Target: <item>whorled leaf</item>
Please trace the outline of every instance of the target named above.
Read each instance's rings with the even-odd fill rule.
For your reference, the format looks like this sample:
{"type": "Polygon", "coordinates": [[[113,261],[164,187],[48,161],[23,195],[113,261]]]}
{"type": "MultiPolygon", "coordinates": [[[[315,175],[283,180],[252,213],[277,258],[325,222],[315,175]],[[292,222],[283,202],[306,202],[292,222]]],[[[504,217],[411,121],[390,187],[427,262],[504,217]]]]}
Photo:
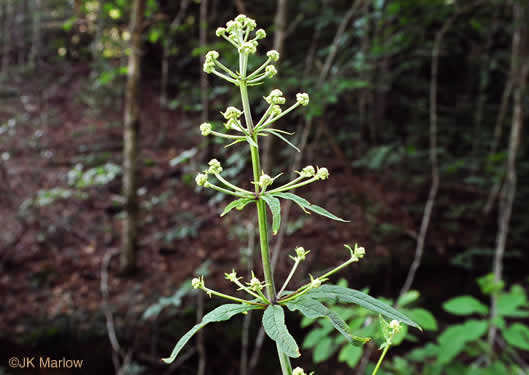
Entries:
{"type": "Polygon", "coordinates": [[[390,319],[394,319],[406,324],[417,328],[422,331],[422,329],[418,324],[402,313],[390,306],[360,291],[339,286],[333,285],[322,285],[321,287],[313,289],[306,294],[308,297],[325,302],[340,303],[354,303],[371,311],[381,314],[390,319]]]}
{"type": "Polygon", "coordinates": [[[286,303],[287,307],[292,311],[297,310],[299,311],[308,318],[328,318],[334,328],[346,338],[348,342],[356,346],[361,346],[368,342],[371,338],[364,338],[356,336],[350,334],[348,325],[339,315],[329,309],[320,302],[314,299],[304,296],[303,296],[292,301],[286,303]]]}
{"type": "Polygon", "coordinates": [[[220,216],[222,217],[231,211],[232,209],[236,208],[240,210],[242,209],[248,204],[252,202],[255,202],[255,200],[247,198],[240,198],[229,203],[221,214],[220,216]]]}
{"type": "Polygon", "coordinates": [[[256,305],[232,304],[226,304],[216,308],[204,316],[201,322],[197,324],[183,336],[180,339],[175,346],[170,356],[161,360],[168,364],[172,363],[174,361],[181,350],[194,334],[209,323],[229,320],[234,315],[256,309],[260,309],[263,307],[256,305]]]}
{"type": "Polygon", "coordinates": [[[295,340],[289,332],[285,323],[284,310],[280,305],[269,305],[264,312],[262,320],[264,330],[268,336],[278,344],[280,350],[290,357],[295,358],[300,356],[299,348],[295,340]]]}
{"type": "Polygon", "coordinates": [[[280,200],[270,195],[265,194],[260,196],[260,198],[264,200],[270,209],[272,213],[273,218],[272,223],[272,228],[273,234],[277,234],[280,227],[281,220],[280,209],[280,200]]]}
{"type": "Polygon", "coordinates": [[[285,199],[291,200],[303,209],[308,214],[307,210],[311,211],[325,217],[329,218],[333,220],[344,222],[349,222],[339,217],[338,217],[325,209],[319,206],[312,204],[305,199],[297,195],[292,193],[287,193],[281,192],[279,193],[274,193],[273,196],[285,199]]]}

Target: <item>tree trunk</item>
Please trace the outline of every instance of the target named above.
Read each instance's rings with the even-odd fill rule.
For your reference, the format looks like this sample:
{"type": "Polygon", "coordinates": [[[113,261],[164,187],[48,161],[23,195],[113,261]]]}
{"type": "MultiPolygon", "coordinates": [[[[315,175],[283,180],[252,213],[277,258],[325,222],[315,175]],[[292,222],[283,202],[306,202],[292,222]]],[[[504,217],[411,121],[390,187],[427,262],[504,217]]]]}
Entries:
{"type": "Polygon", "coordinates": [[[34,0],[31,2],[32,24],[32,35],[30,55],[30,65],[33,69],[37,67],[40,56],[41,32],[41,0],[34,0]]]}
{"type": "Polygon", "coordinates": [[[13,4],[13,0],[5,0],[3,8],[4,23],[3,36],[3,46],[2,69],[2,75],[7,76],[9,70],[11,49],[12,43],[11,32],[12,26],[13,4]]]}
{"type": "Polygon", "coordinates": [[[145,10],[145,0],[134,0],[129,27],[131,36],[130,43],[131,50],[128,60],[128,74],[125,97],[124,126],[123,175],[123,192],[125,199],[125,216],[123,226],[121,260],[121,273],[132,273],[136,268],[138,243],[137,242],[139,204],[137,198],[137,135],[140,125],[140,81],[142,46],[142,28],[145,10]]]}
{"type": "MultiPolygon", "coordinates": [[[[498,216],[498,232],[496,240],[496,248],[493,266],[494,279],[498,284],[503,278],[503,261],[516,187],[516,159],[520,142],[524,116],[523,109],[523,97],[526,86],[529,69],[529,33],[525,19],[528,15],[527,8],[520,2],[513,2],[513,14],[514,22],[512,59],[513,85],[513,99],[514,97],[512,123],[508,149],[507,169],[505,182],[500,193],[500,202],[498,216]]],[[[493,294],[491,300],[490,318],[493,322],[497,315],[497,295],[493,294]]],[[[492,350],[496,337],[497,329],[496,325],[491,325],[488,334],[488,342],[492,350]]]]}
{"type": "Polygon", "coordinates": [[[16,1],[15,19],[17,40],[17,64],[19,68],[23,68],[25,57],[25,15],[25,1],[21,0],[16,1]]]}
{"type": "MultiPolygon", "coordinates": [[[[203,51],[200,60],[200,88],[202,109],[201,118],[201,122],[206,122],[208,118],[209,107],[208,104],[208,93],[209,83],[207,74],[202,68],[205,61],[205,48],[207,43],[208,21],[208,0],[201,0],[200,5],[199,41],[201,51],[203,51]]],[[[198,332],[197,333],[197,350],[199,357],[197,375],[204,375],[206,370],[207,358],[207,353],[206,353],[203,330],[198,332]]],[[[205,163],[209,160],[212,154],[212,142],[210,141],[211,137],[205,137],[205,142],[206,142],[204,155],[205,163]]],[[[200,293],[198,297],[197,322],[202,320],[204,309],[204,297],[200,293]]]]}

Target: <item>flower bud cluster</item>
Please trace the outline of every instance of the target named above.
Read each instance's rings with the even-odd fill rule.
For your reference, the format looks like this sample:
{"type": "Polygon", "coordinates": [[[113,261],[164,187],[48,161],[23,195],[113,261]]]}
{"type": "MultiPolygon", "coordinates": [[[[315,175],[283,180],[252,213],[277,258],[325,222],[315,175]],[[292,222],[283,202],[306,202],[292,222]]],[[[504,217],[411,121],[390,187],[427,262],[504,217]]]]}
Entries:
{"type": "Polygon", "coordinates": [[[225,273],[225,278],[230,281],[233,282],[237,282],[240,278],[237,277],[237,274],[235,270],[232,270],[232,272],[228,274],[229,273],[225,273]]]}
{"type": "Polygon", "coordinates": [[[270,78],[274,77],[277,73],[277,69],[272,65],[270,65],[265,68],[265,72],[266,76],[270,78]]]}
{"type": "Polygon", "coordinates": [[[389,324],[390,334],[392,337],[398,333],[399,333],[402,327],[401,326],[400,322],[396,320],[392,320],[389,324]]]}
{"type": "Polygon", "coordinates": [[[259,187],[261,187],[261,189],[264,189],[269,186],[273,184],[274,179],[269,176],[270,175],[264,174],[260,176],[259,183],[259,187]]]}
{"type": "Polygon", "coordinates": [[[310,250],[307,251],[303,248],[305,247],[296,247],[295,250],[296,256],[290,256],[290,258],[297,262],[304,261],[306,258],[306,254],[307,256],[310,252],[310,250]]]}
{"type": "Polygon", "coordinates": [[[357,262],[362,258],[364,257],[366,252],[364,247],[359,246],[356,243],[354,249],[351,249],[351,247],[347,245],[344,246],[349,249],[351,256],[351,258],[353,262],[357,262]]]}
{"type": "MultiPolygon", "coordinates": [[[[239,15],[233,20],[231,20],[226,23],[226,27],[218,27],[215,34],[219,37],[225,37],[234,43],[239,49],[240,53],[248,53],[248,49],[249,46],[251,50],[257,46],[257,42],[255,42],[255,47],[251,47],[247,44],[242,51],[241,49],[246,44],[244,34],[248,33],[256,28],[256,21],[244,15],[239,15]]],[[[262,29],[256,30],[256,40],[266,38],[266,32],[262,29]]],[[[256,53],[254,52],[249,52],[250,53],[256,53]]]]}
{"type": "Polygon", "coordinates": [[[205,59],[205,61],[203,67],[204,72],[208,73],[212,73],[215,69],[215,63],[219,56],[219,53],[216,51],[210,51],[206,54],[205,59]]]}
{"type": "Polygon", "coordinates": [[[248,55],[249,54],[255,54],[257,49],[258,42],[254,40],[251,41],[243,42],[239,47],[238,49],[239,53],[248,55]]]}
{"type": "Polygon", "coordinates": [[[212,131],[212,127],[211,123],[205,122],[200,125],[200,130],[202,135],[204,136],[208,136],[211,132],[212,131]]]}
{"type": "Polygon", "coordinates": [[[324,180],[328,179],[329,175],[328,169],[326,168],[318,168],[316,173],[315,177],[320,180],[324,180]]]}
{"type": "Polygon", "coordinates": [[[221,173],[223,169],[220,162],[216,159],[211,159],[208,164],[209,165],[208,172],[209,173],[215,174],[219,174],[221,173]]]}
{"type": "Polygon", "coordinates": [[[260,281],[255,275],[252,270],[252,278],[251,278],[249,283],[245,283],[250,287],[250,289],[256,292],[258,292],[262,290],[264,288],[265,284],[260,281]]]}
{"type": "Polygon", "coordinates": [[[301,177],[306,178],[310,178],[315,176],[316,174],[315,168],[311,165],[307,165],[309,166],[304,167],[301,172],[297,172],[300,176],[301,177]]]}
{"type": "Polygon", "coordinates": [[[264,97],[265,100],[268,104],[273,105],[277,105],[284,104],[286,100],[283,95],[282,91],[278,89],[273,89],[268,96],[264,97]]]}
{"type": "Polygon", "coordinates": [[[195,179],[196,184],[199,186],[207,187],[208,182],[208,178],[207,173],[198,173],[195,179]]]}
{"type": "MultiPolygon", "coordinates": [[[[307,375],[304,370],[301,367],[297,367],[293,370],[292,375],[307,375]]],[[[314,374],[312,373],[308,374],[310,375],[314,374]]]]}
{"type": "Polygon", "coordinates": [[[268,57],[273,61],[275,62],[279,60],[280,55],[278,51],[275,50],[271,50],[267,52],[267,57],[268,57]]]}
{"type": "Polygon", "coordinates": [[[205,288],[205,283],[203,277],[204,276],[200,276],[192,279],[192,287],[195,289],[201,289],[205,288]]]}
{"type": "Polygon", "coordinates": [[[305,106],[309,104],[309,95],[306,93],[297,93],[296,96],[297,102],[301,104],[303,106],[305,106]]]}
{"type": "Polygon", "coordinates": [[[315,288],[319,288],[322,284],[323,281],[326,281],[319,278],[314,279],[311,274],[310,276],[311,281],[310,283],[310,287],[311,289],[315,288]]]}

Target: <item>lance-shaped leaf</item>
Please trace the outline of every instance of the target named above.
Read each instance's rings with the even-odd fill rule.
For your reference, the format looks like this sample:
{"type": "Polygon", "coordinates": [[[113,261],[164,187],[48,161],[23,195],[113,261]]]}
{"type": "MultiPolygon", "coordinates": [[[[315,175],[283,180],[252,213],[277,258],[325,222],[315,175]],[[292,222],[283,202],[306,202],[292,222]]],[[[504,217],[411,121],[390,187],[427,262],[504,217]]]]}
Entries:
{"type": "Polygon", "coordinates": [[[320,302],[314,299],[304,296],[303,296],[292,301],[286,303],[287,307],[292,311],[297,310],[307,317],[312,319],[319,318],[327,318],[338,332],[342,334],[349,342],[355,346],[361,346],[368,342],[371,338],[364,338],[356,336],[350,334],[348,325],[339,315],[329,309],[320,302]]]}
{"type": "Polygon", "coordinates": [[[308,210],[316,213],[322,216],[324,216],[333,220],[344,222],[348,222],[348,221],[338,217],[325,209],[316,205],[312,204],[305,199],[296,195],[297,194],[280,192],[281,193],[274,193],[273,196],[278,197],[285,199],[291,200],[299,206],[306,212],[308,210]]]}
{"type": "Polygon", "coordinates": [[[422,329],[418,324],[402,313],[388,305],[360,291],[339,286],[333,285],[323,285],[308,292],[307,292],[306,296],[320,301],[336,303],[354,303],[367,309],[380,314],[390,319],[394,319],[406,324],[417,328],[422,331],[422,329]]]}
{"type": "MultiPolygon", "coordinates": [[[[262,132],[269,133],[274,135],[286,143],[293,148],[298,152],[301,150],[289,141],[283,136],[281,135],[279,130],[277,129],[263,129],[259,131],[262,132]]],[[[267,134],[263,134],[261,135],[265,135],[267,134]]]]}
{"type": "Polygon", "coordinates": [[[163,358],[162,361],[169,364],[174,361],[181,350],[194,334],[209,323],[229,320],[234,315],[256,309],[260,309],[263,307],[255,305],[233,304],[226,304],[216,308],[204,316],[201,322],[197,324],[183,336],[180,339],[175,346],[169,358],[163,358]]]}
{"type": "Polygon", "coordinates": [[[299,348],[295,340],[288,331],[285,321],[284,310],[280,305],[269,305],[266,309],[263,315],[262,321],[264,329],[267,335],[278,344],[280,350],[290,357],[296,358],[300,356],[299,348]]]}
{"type": "Polygon", "coordinates": [[[272,225],[273,235],[277,234],[280,227],[281,220],[280,209],[280,200],[270,195],[265,194],[260,196],[266,203],[269,207],[272,213],[273,218],[272,225]]]}
{"type": "Polygon", "coordinates": [[[232,209],[236,208],[240,210],[241,210],[248,204],[252,202],[255,202],[255,200],[246,198],[241,198],[236,200],[235,200],[228,204],[223,211],[220,216],[222,217],[223,216],[230,212],[232,209]]]}

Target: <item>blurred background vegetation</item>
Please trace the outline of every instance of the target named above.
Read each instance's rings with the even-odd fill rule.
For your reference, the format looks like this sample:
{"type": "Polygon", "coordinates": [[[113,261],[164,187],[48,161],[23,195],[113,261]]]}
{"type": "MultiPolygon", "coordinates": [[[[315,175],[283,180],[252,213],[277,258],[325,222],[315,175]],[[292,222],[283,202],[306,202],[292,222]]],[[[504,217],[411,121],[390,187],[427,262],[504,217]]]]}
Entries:
{"type": "MultiPolygon", "coordinates": [[[[268,34],[257,55],[276,48],[281,54],[277,77],[249,92],[253,109],[264,110],[262,97],[275,87],[293,99],[298,90],[310,93],[311,105],[282,122],[283,129],[296,132],[293,142],[304,150],[302,159],[278,141],[265,144],[264,169],[270,176],[315,164],[329,168],[331,181],[305,193],[351,223],[333,224],[284,207],[289,223],[273,240],[278,278],[289,272],[288,255],[297,244],[313,251],[306,268],[316,275],[347,256],[342,244],[358,242],[367,249],[367,256],[354,270],[340,275],[343,283],[386,299],[406,311],[426,329],[424,333],[404,330],[385,364],[383,374],[528,374],[529,366],[528,240],[529,234],[529,159],[524,124],[528,120],[529,6],[525,0],[343,0],[267,1],[239,0],[0,0],[0,332],[0,373],[38,373],[8,368],[9,357],[46,355],[85,360],[81,373],[130,374],[270,374],[277,370],[259,331],[257,317],[248,316],[198,336],[195,345],[170,367],[158,360],[167,354],[178,337],[218,301],[193,294],[188,281],[196,274],[207,274],[206,282],[220,290],[227,287],[222,275],[238,263],[240,275],[254,269],[255,218],[247,211],[218,220],[226,197],[197,190],[193,178],[212,155],[222,160],[227,175],[246,186],[251,178],[246,151],[236,146],[230,149],[200,136],[198,125],[207,120],[220,126],[219,113],[229,105],[239,106],[237,91],[202,72],[202,60],[208,49],[218,50],[224,64],[234,66],[237,56],[227,43],[215,37],[215,29],[241,12],[253,18],[268,34]]],[[[348,346],[325,325],[303,319],[295,335],[304,347],[299,365],[322,374],[364,374],[372,368],[380,341],[376,318],[363,309],[334,306],[358,334],[375,336],[375,342],[361,349],[348,346]]]]}

